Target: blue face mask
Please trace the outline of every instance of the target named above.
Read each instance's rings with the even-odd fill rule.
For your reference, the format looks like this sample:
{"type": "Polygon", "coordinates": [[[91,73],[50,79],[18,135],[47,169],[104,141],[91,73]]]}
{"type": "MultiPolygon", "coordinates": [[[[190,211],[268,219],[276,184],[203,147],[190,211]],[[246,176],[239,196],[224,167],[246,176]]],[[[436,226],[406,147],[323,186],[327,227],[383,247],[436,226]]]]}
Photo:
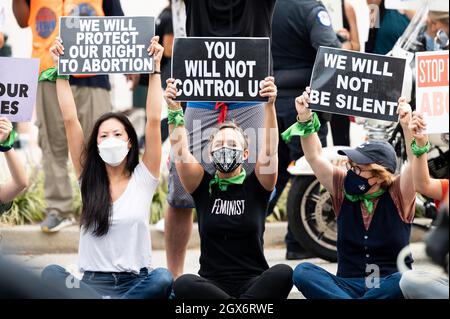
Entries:
{"type": "Polygon", "coordinates": [[[344,186],[345,192],[349,195],[361,195],[365,194],[369,191],[372,186],[369,183],[368,179],[365,178],[358,175],[352,170],[348,170],[346,177],[344,181],[344,186]]]}

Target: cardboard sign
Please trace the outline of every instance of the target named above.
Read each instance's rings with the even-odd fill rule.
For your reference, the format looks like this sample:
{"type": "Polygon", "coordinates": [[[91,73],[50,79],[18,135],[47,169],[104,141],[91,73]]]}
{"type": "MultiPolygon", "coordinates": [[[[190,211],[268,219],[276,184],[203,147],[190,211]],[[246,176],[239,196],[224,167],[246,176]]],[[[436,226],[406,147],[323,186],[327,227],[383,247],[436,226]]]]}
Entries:
{"type": "Polygon", "coordinates": [[[366,54],[357,52],[324,47],[320,47],[316,58],[311,81],[311,109],[324,112],[362,117],[388,121],[398,121],[398,116],[396,112],[398,99],[401,97],[406,60],[402,59],[372,54],[366,54]]]}
{"type": "Polygon", "coordinates": [[[36,97],[39,71],[39,59],[29,59],[0,57],[0,117],[6,117],[12,122],[26,122],[31,120],[36,101],[36,97]]]}
{"type": "Polygon", "coordinates": [[[337,31],[343,28],[343,18],[342,1],[344,0],[321,0],[322,2],[325,6],[331,18],[332,22],[333,29],[337,31]]]}
{"type": "Polygon", "coordinates": [[[444,133],[449,132],[449,51],[434,51],[430,52],[416,53],[416,107],[417,111],[423,114],[427,123],[427,134],[444,133]]]}
{"type": "Polygon", "coordinates": [[[152,57],[148,56],[147,50],[155,31],[154,17],[61,17],[60,26],[60,36],[63,41],[65,52],[60,56],[58,67],[59,74],[65,75],[82,74],[141,73],[152,73],[154,69],[154,62],[152,57]]]}
{"type": "Polygon", "coordinates": [[[449,2],[444,0],[385,0],[385,5],[386,9],[407,10],[418,10],[422,6],[428,3],[429,10],[434,11],[438,11],[449,12],[449,2]]]}
{"type": "Polygon", "coordinates": [[[172,66],[172,76],[176,81],[178,92],[177,101],[228,102],[244,102],[267,101],[267,98],[259,97],[260,83],[270,74],[270,38],[176,38],[174,42],[172,66]]]}

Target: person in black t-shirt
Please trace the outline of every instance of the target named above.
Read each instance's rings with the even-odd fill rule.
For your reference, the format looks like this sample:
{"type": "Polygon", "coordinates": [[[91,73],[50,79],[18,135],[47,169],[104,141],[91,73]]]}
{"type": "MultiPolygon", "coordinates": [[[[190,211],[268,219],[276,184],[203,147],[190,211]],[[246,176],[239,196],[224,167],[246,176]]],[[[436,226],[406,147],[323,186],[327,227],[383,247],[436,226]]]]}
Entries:
{"type": "Polygon", "coordinates": [[[232,122],[226,122],[220,125],[217,131],[212,135],[209,147],[210,156],[216,170],[214,176],[209,174],[189,151],[188,139],[184,125],[183,112],[179,103],[174,101],[177,91],[173,78],[169,79],[165,95],[169,108],[169,117],[170,137],[175,165],[184,189],[192,195],[197,212],[201,245],[200,270],[198,275],[184,275],[178,278],[174,285],[175,298],[186,299],[227,299],[231,298],[248,299],[282,299],[287,297],[292,287],[292,269],[286,265],[277,265],[270,269],[264,256],[263,239],[267,206],[272,192],[275,186],[278,172],[277,156],[278,134],[275,110],[276,88],[273,77],[267,77],[259,95],[270,99],[265,105],[265,121],[264,138],[254,171],[247,176],[242,164],[249,156],[249,146],[248,139],[242,128],[232,122]]]}
{"type": "Polygon", "coordinates": [[[232,1],[226,0],[203,1],[191,0],[184,0],[186,7],[186,27],[188,36],[211,37],[230,37],[234,36],[243,37],[271,37],[271,23],[273,10],[276,0],[236,0],[232,1]]]}
{"type": "MultiPolygon", "coordinates": [[[[276,0],[183,0],[186,11],[186,29],[188,37],[270,37],[273,10],[276,0]]],[[[181,183],[174,164],[171,160],[168,179],[169,189],[167,197],[168,206],[165,215],[165,235],[167,262],[168,267],[176,278],[183,274],[183,270],[187,246],[192,227],[192,210],[195,206],[192,196],[186,192],[181,183]]],[[[194,123],[201,119],[201,135],[206,136],[202,132],[209,132],[215,125],[217,121],[232,119],[245,129],[252,128],[256,134],[255,141],[262,141],[258,138],[259,128],[263,128],[264,114],[264,106],[258,101],[247,103],[221,103],[221,100],[201,103],[186,103],[185,126],[191,138],[196,130],[194,123]]],[[[199,150],[207,152],[208,138],[198,138],[194,137],[190,146],[192,150],[199,150]]],[[[176,21],[183,21],[178,3],[174,1],[174,8],[173,13],[176,21]]],[[[204,168],[211,173],[215,168],[204,161],[200,161],[204,168]]],[[[243,164],[249,173],[254,170],[254,163],[247,163],[243,164]]]]}

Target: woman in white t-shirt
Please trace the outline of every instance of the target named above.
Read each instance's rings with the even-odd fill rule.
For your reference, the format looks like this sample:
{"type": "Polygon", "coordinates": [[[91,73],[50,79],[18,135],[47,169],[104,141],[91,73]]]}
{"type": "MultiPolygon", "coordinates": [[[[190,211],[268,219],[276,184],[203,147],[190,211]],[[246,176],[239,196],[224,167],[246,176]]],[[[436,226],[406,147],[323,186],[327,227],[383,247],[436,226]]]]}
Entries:
{"type": "MultiPolygon", "coordinates": [[[[164,49],[158,43],[158,37],[154,37],[148,50],[150,55],[154,55],[156,72],[150,75],[147,104],[146,142],[144,156],[139,163],[139,148],[137,135],[132,125],[125,115],[118,113],[106,113],[98,119],[88,140],[85,142],[69,82],[64,76],[59,76],[55,68],[42,72],[40,79],[51,80],[56,79],[57,93],[66,131],[70,153],[80,185],[83,204],[79,250],[79,268],[83,275],[82,281],[78,281],[60,266],[52,265],[45,268],[42,274],[43,280],[50,280],[66,286],[70,294],[71,288],[77,287],[84,290],[87,298],[160,299],[168,298],[172,290],[172,274],[167,270],[162,268],[151,270],[151,244],[149,228],[150,206],[158,183],[161,155],[160,118],[162,103],[160,64],[164,49]]],[[[50,51],[56,64],[59,55],[65,54],[63,44],[57,39],[50,51]]]]}

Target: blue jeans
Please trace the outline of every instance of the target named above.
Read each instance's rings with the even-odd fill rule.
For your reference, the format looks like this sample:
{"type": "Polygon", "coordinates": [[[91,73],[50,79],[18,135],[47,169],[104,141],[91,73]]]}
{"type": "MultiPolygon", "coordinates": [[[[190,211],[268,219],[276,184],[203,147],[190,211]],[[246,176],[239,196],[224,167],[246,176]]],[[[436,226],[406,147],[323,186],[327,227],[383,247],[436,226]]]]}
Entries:
{"type": "Polygon", "coordinates": [[[293,280],[296,287],[307,299],[402,299],[403,297],[399,284],[401,273],[396,273],[380,279],[378,288],[368,288],[366,285],[366,278],[348,278],[338,277],[315,265],[310,263],[302,263],[296,267],[294,271],[293,280]]]}
{"type": "Polygon", "coordinates": [[[167,269],[159,268],[149,272],[146,268],[141,269],[140,274],[129,273],[125,272],[121,273],[101,272],[85,272],[81,281],[76,279],[62,267],[55,265],[49,265],[43,271],[41,276],[43,280],[51,282],[60,287],[62,287],[66,290],[69,297],[73,294],[74,289],[77,289],[77,296],[80,295],[78,288],[82,291],[81,295],[89,299],[154,299],[168,299],[172,291],[173,279],[171,274],[167,269]]]}

